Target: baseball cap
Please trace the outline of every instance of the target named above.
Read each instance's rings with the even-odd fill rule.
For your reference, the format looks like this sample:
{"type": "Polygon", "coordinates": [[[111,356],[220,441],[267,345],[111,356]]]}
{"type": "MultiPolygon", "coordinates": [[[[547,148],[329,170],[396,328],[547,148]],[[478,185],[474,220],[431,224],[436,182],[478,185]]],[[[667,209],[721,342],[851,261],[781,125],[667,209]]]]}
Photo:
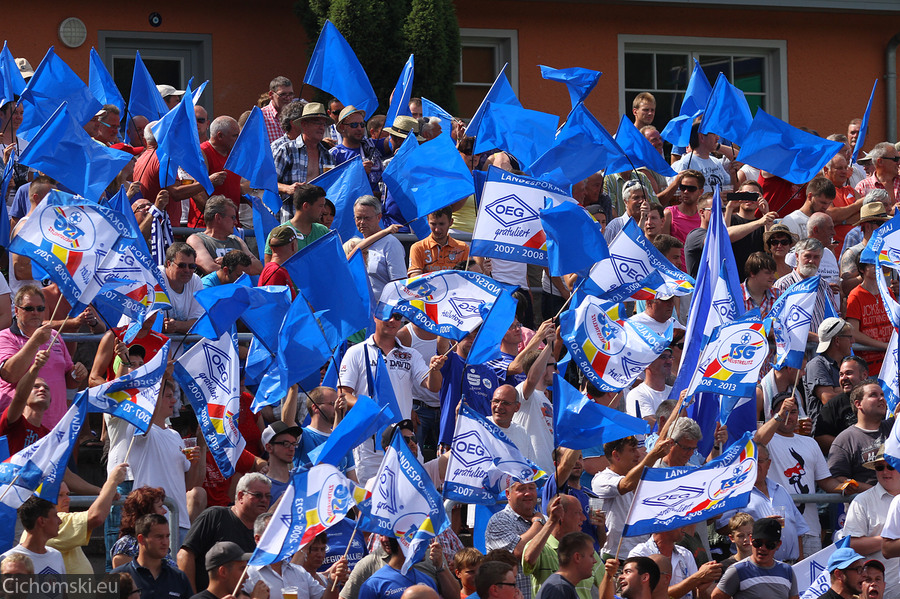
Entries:
{"type": "Polygon", "coordinates": [[[754,540],[773,541],[781,541],[782,528],[777,519],[770,517],[755,520],[751,534],[754,540]]]}
{"type": "Polygon", "coordinates": [[[819,343],[816,349],[816,353],[823,353],[828,350],[831,342],[848,324],[845,320],[835,317],[829,317],[824,319],[818,328],[819,343]]]}
{"type": "Polygon", "coordinates": [[[874,568],[879,570],[883,573],[885,572],[885,568],[884,563],[876,559],[870,559],[864,563],[863,568],[874,568]]]}
{"type": "Polygon", "coordinates": [[[415,431],[412,420],[408,419],[404,419],[394,424],[389,425],[384,431],[382,435],[382,446],[386,448],[391,442],[394,434],[397,430],[401,430],[403,429],[411,431],[415,431]]]}
{"type": "Polygon", "coordinates": [[[832,572],[835,570],[841,570],[850,567],[854,562],[865,559],[865,558],[850,547],[840,547],[833,552],[828,561],[827,566],[827,571],[832,572]]]}
{"type": "Polygon", "coordinates": [[[161,84],[156,86],[160,94],[164,99],[170,96],[176,96],[185,94],[185,90],[177,90],[174,86],[163,84],[161,84]]]}
{"type": "Polygon", "coordinates": [[[252,555],[251,553],[246,553],[240,546],[233,542],[229,541],[221,541],[214,544],[211,549],[207,552],[205,559],[205,566],[207,571],[212,570],[228,563],[236,561],[249,561],[252,555]]]}
{"type": "Polygon", "coordinates": [[[280,420],[274,422],[265,428],[261,436],[261,439],[264,445],[268,444],[277,436],[281,434],[290,434],[298,438],[302,437],[302,429],[298,426],[290,426],[280,420]]]}
{"type": "Polygon", "coordinates": [[[282,225],[272,229],[269,239],[269,247],[278,247],[289,244],[296,238],[296,234],[292,228],[286,225],[282,225]]]}

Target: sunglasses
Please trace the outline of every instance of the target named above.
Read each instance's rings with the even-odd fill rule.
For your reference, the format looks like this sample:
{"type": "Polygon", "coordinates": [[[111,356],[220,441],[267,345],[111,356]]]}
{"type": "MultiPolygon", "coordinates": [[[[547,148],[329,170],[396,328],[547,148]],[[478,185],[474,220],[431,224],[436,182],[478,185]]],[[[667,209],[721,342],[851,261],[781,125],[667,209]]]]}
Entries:
{"type": "Polygon", "coordinates": [[[353,129],[360,128],[364,128],[366,123],[362,122],[354,122],[352,123],[345,123],[345,125],[353,129]]]}
{"type": "Polygon", "coordinates": [[[775,550],[778,546],[779,542],[777,541],[754,539],[752,542],[753,547],[758,549],[764,546],[769,550],[775,550]]]}
{"type": "Polygon", "coordinates": [[[789,246],[792,244],[791,239],[779,238],[777,239],[770,239],[768,243],[771,246],[789,246]]]}
{"type": "Polygon", "coordinates": [[[699,189],[698,186],[680,184],[678,188],[682,191],[691,192],[695,192],[699,189]]]}
{"type": "Polygon", "coordinates": [[[42,314],[46,310],[46,306],[15,306],[27,312],[32,312],[36,311],[42,314]]]}
{"type": "Polygon", "coordinates": [[[874,468],[877,472],[881,472],[885,470],[885,469],[889,471],[893,471],[896,469],[895,468],[888,464],[884,462],[879,463],[875,464],[874,468]]]}
{"type": "Polygon", "coordinates": [[[888,160],[890,160],[896,162],[900,162],[900,156],[884,156],[881,158],[888,160]]]}
{"type": "Polygon", "coordinates": [[[177,268],[182,269],[196,270],[197,266],[196,264],[192,263],[185,263],[181,262],[179,263],[173,263],[177,268]]]}
{"type": "Polygon", "coordinates": [[[398,313],[391,314],[390,319],[390,320],[397,321],[402,321],[404,320],[404,316],[398,313]]]}

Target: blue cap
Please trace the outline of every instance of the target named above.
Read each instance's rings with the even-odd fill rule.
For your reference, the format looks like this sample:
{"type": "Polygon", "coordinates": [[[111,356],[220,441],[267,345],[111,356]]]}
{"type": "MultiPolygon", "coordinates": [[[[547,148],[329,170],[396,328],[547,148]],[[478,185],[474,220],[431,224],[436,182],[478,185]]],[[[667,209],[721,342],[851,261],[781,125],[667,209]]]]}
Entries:
{"type": "Polygon", "coordinates": [[[830,557],[828,561],[827,568],[828,572],[845,569],[851,566],[854,562],[865,559],[865,558],[850,547],[842,547],[835,550],[830,557]]]}

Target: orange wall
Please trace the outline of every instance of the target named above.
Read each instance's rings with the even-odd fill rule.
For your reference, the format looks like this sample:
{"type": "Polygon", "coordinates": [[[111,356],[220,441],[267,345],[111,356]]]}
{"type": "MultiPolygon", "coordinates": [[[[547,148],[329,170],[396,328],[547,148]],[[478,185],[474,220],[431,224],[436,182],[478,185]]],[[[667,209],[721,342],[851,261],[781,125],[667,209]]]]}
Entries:
{"type": "MultiPolygon", "coordinates": [[[[619,121],[618,34],[777,39],[787,41],[789,119],[792,125],[812,127],[824,136],[835,131],[845,133],[849,119],[862,116],[875,77],[884,78],[884,46],[900,28],[899,15],[885,15],[688,7],[586,3],[456,0],[460,27],[518,29],[519,95],[525,107],[565,116],[570,104],[564,85],[542,80],[537,65],[543,64],[558,68],[580,66],[605,72],[586,104],[609,130],[615,129],[619,121]]],[[[885,88],[881,80],[872,111],[867,148],[885,137],[885,88]]]]}
{"type": "Polygon", "coordinates": [[[53,0],[40,2],[41,10],[14,10],[15,27],[6,27],[4,33],[14,57],[27,57],[35,69],[50,45],[55,45],[55,51],[87,83],[90,47],[97,47],[97,30],[153,32],[159,34],[175,33],[212,34],[212,52],[214,108],[217,115],[228,114],[236,117],[253,105],[260,93],[267,91],[269,82],[274,76],[283,75],[295,82],[297,92],[305,70],[307,59],[307,41],[300,22],[292,11],[293,0],[266,0],[260,3],[230,0],[216,2],[192,0],[157,0],[151,3],[137,2],[104,3],[90,2],[71,3],[53,0]],[[58,40],[57,29],[63,19],[74,16],[84,21],[88,31],[87,41],[79,48],[69,49],[58,40]],[[153,11],[161,13],[162,25],[157,28],[150,27],[147,16],[153,11]]]}

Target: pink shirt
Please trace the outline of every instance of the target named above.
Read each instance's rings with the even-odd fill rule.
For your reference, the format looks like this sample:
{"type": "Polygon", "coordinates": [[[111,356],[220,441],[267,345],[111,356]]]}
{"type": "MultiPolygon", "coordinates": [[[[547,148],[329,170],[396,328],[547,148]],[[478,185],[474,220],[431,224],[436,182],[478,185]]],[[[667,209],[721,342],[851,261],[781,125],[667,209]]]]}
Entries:
{"type": "MultiPolygon", "coordinates": [[[[65,413],[68,408],[66,396],[66,377],[73,368],[73,362],[64,342],[60,340],[54,343],[48,361],[39,373],[39,377],[44,379],[50,387],[51,397],[50,406],[44,415],[41,424],[49,429],[56,425],[65,413]]],[[[0,331],[0,363],[12,357],[24,346],[28,339],[22,335],[14,321],[10,328],[0,331]]],[[[0,379],[0,413],[10,405],[15,392],[15,386],[4,379],[0,379]]],[[[54,335],[51,339],[38,349],[45,350],[53,340],[54,335]]]]}
{"type": "Polygon", "coordinates": [[[670,234],[684,244],[688,233],[694,229],[700,227],[701,222],[699,212],[693,215],[689,216],[684,215],[676,206],[668,206],[665,211],[671,213],[671,227],[670,234]]]}

